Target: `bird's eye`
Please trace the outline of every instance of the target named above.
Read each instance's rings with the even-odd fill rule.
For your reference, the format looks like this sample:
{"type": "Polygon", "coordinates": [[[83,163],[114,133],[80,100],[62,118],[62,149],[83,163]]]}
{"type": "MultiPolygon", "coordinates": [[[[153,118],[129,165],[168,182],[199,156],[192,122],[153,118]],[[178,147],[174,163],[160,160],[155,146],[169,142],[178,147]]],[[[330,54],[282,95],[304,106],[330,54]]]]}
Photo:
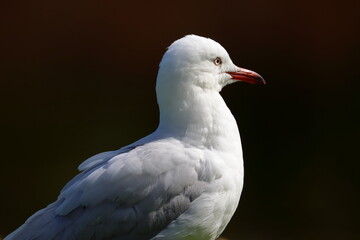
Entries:
{"type": "Polygon", "coordinates": [[[217,66],[221,65],[222,63],[222,62],[221,58],[217,57],[217,58],[213,60],[213,63],[217,66]]]}

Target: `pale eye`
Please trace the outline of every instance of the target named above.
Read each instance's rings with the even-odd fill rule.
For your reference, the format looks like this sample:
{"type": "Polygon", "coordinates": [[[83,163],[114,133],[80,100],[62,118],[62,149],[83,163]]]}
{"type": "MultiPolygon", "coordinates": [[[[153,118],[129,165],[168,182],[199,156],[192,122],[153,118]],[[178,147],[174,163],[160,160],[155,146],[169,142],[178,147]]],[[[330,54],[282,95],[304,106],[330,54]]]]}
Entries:
{"type": "Polygon", "coordinates": [[[213,60],[213,63],[217,66],[221,65],[222,63],[222,62],[221,58],[217,57],[217,58],[213,60]]]}

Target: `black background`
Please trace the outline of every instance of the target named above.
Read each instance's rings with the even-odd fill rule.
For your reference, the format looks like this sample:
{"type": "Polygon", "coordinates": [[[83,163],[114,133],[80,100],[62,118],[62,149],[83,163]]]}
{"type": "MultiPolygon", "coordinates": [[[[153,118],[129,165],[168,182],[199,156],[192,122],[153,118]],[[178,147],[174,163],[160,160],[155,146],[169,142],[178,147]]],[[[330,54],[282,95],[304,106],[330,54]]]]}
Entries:
{"type": "Polygon", "coordinates": [[[31,214],[55,200],[60,190],[77,172],[76,167],[89,156],[104,151],[117,149],[152,132],[157,127],[158,113],[154,89],[158,65],[165,50],[174,40],[192,33],[212,38],[225,46],[235,64],[259,72],[267,81],[268,85],[258,86],[242,83],[229,86],[222,91],[222,95],[238,121],[243,143],[245,163],[245,186],[238,210],[223,235],[231,239],[255,240],[260,239],[360,239],[359,208],[360,197],[359,156],[359,111],[360,1],[283,1],[279,0],[227,1],[132,1],[125,3],[121,1],[20,0],[16,1],[5,0],[0,2],[0,100],[1,104],[0,235],[4,236],[24,222],[31,214]]]}

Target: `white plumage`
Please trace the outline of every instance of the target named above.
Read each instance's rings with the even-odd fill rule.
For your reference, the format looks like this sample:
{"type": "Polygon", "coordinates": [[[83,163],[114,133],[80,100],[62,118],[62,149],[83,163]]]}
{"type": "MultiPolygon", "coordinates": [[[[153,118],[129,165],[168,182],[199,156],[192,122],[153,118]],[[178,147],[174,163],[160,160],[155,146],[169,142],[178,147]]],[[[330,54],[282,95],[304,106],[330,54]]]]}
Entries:
{"type": "Polygon", "coordinates": [[[236,122],[219,93],[224,86],[237,80],[255,83],[264,83],[260,76],[252,72],[236,67],[223,47],[213,40],[193,35],[189,35],[174,42],[166,52],[160,64],[156,88],[160,114],[160,123],[156,131],[150,135],[116,151],[104,152],[90,158],[79,166],[80,173],[65,186],[56,201],[33,215],[20,227],[8,236],[4,240],[48,240],[52,239],[67,240],[113,239],[120,240],[201,239],[212,240],[218,237],[230,220],[238,204],[243,184],[243,166],[241,142],[236,122]]]}

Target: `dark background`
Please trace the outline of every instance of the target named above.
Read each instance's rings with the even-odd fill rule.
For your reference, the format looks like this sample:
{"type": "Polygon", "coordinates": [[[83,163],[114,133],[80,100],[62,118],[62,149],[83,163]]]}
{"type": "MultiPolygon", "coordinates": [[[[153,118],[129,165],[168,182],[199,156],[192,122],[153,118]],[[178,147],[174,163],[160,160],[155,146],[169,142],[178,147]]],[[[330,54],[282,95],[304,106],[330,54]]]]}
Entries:
{"type": "Polygon", "coordinates": [[[327,239],[360,239],[360,204],[359,146],[360,28],[360,1],[282,1],[278,0],[216,1],[183,1],[179,3],[168,1],[87,1],[5,0],[0,2],[0,94],[1,110],[0,235],[4,236],[24,222],[31,214],[55,200],[60,190],[77,172],[76,167],[88,157],[99,152],[117,149],[152,132],[157,127],[158,113],[154,88],[158,65],[165,50],[174,40],[191,33],[209,37],[219,42],[226,48],[237,65],[257,71],[267,80],[268,86],[237,84],[224,88],[222,94],[237,120],[242,135],[245,163],[245,185],[241,201],[236,214],[222,236],[232,239],[256,240],[261,239],[327,239]]]}

